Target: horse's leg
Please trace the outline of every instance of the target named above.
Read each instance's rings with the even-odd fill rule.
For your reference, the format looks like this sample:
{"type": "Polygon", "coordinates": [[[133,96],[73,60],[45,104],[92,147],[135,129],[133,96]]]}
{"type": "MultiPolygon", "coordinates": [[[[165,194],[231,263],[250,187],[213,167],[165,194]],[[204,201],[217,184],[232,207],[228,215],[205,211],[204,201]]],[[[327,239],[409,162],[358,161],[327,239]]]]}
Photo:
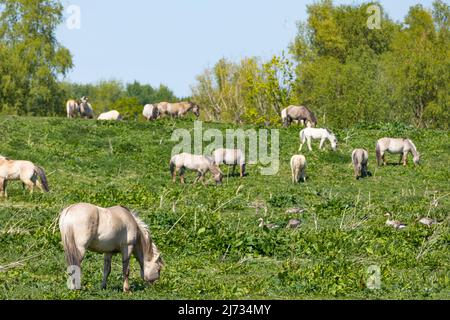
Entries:
{"type": "Polygon", "coordinates": [[[319,150],[321,150],[325,141],[325,138],[321,138],[319,146],[319,150]]]}
{"type": "Polygon", "coordinates": [[[201,172],[198,172],[196,179],[195,179],[193,184],[196,184],[199,180],[201,178],[202,174],[201,172]]]}
{"type": "Polygon", "coordinates": [[[122,249],[122,269],[124,279],[123,286],[123,292],[130,292],[129,279],[129,265],[131,254],[133,251],[133,245],[128,245],[122,249]]]}
{"type": "Polygon", "coordinates": [[[403,155],[403,165],[406,166],[407,164],[407,162],[408,152],[404,152],[403,155]]]}
{"type": "Polygon", "coordinates": [[[232,172],[232,176],[234,176],[235,175],[236,165],[235,163],[233,166],[232,172]]]}
{"type": "Polygon", "coordinates": [[[307,139],[307,143],[309,151],[312,151],[311,142],[311,137],[308,137],[307,139]]]}
{"type": "Polygon", "coordinates": [[[180,180],[182,184],[185,184],[185,177],[184,179],[185,170],[183,166],[180,170],[180,180]]]}
{"type": "Polygon", "coordinates": [[[27,189],[31,192],[29,193],[32,194],[34,190],[34,185],[35,185],[33,181],[30,179],[26,179],[24,181],[23,179],[23,183],[26,185],[27,189]]]}
{"type": "Polygon", "coordinates": [[[176,177],[178,170],[178,169],[176,166],[174,170],[172,173],[172,179],[173,183],[176,183],[176,177]]]}
{"type": "Polygon", "coordinates": [[[3,197],[5,193],[5,184],[6,180],[2,178],[0,178],[0,197],[3,197]]]}
{"type": "Polygon", "coordinates": [[[103,277],[101,289],[106,289],[107,283],[107,279],[111,271],[111,266],[112,254],[110,253],[105,253],[104,256],[104,264],[103,277]]]}
{"type": "Polygon", "coordinates": [[[400,155],[399,164],[398,162],[399,166],[404,160],[404,154],[402,154],[400,155]]]}
{"type": "Polygon", "coordinates": [[[385,157],[385,153],[383,152],[382,151],[381,156],[383,163],[384,167],[387,163],[385,157]]]}
{"type": "Polygon", "coordinates": [[[241,165],[240,166],[240,177],[243,178],[245,173],[245,164],[241,165]]]}

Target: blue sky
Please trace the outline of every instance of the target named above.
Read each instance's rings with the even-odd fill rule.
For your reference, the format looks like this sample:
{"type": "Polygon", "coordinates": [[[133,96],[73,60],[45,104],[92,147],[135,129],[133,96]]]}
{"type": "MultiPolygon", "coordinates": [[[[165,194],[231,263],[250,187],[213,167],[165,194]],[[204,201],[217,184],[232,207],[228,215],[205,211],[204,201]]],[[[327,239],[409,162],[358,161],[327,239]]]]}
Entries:
{"type": "MultiPolygon", "coordinates": [[[[57,30],[57,39],[73,53],[75,68],[67,75],[67,80],[84,83],[93,83],[103,80],[115,79],[130,82],[135,80],[157,86],[161,83],[168,85],[178,96],[190,96],[190,86],[195,83],[195,76],[224,56],[237,61],[244,56],[257,56],[268,58],[285,50],[296,34],[296,21],[306,20],[306,5],[316,1],[290,0],[128,0],[63,0],[64,6],[77,5],[81,11],[81,29],[69,29],[64,22],[57,30]]],[[[385,10],[393,20],[401,21],[407,13],[410,6],[419,3],[430,9],[432,0],[381,1],[385,10]]],[[[333,1],[337,4],[354,4],[362,1],[333,1]]]]}

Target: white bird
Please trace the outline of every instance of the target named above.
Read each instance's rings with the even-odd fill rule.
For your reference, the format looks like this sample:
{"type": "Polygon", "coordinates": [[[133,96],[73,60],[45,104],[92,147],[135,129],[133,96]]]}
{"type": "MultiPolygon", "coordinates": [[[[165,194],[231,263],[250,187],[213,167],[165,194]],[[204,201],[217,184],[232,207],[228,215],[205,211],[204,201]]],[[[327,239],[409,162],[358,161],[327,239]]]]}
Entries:
{"type": "Polygon", "coordinates": [[[263,219],[264,218],[261,218],[257,220],[261,223],[259,223],[259,227],[266,227],[270,229],[274,229],[279,227],[278,225],[271,223],[265,223],[263,219]]]}
{"type": "Polygon", "coordinates": [[[290,228],[295,229],[299,227],[301,223],[302,222],[298,219],[290,219],[286,227],[286,228],[290,228]]]}
{"type": "Polygon", "coordinates": [[[394,227],[396,229],[401,229],[406,228],[407,225],[397,220],[391,220],[389,219],[391,215],[390,213],[387,213],[384,215],[388,217],[386,221],[386,225],[394,227]]]}
{"type": "Polygon", "coordinates": [[[419,222],[420,223],[429,227],[430,227],[435,224],[437,223],[437,221],[433,219],[426,217],[424,217],[418,220],[419,222]]]}

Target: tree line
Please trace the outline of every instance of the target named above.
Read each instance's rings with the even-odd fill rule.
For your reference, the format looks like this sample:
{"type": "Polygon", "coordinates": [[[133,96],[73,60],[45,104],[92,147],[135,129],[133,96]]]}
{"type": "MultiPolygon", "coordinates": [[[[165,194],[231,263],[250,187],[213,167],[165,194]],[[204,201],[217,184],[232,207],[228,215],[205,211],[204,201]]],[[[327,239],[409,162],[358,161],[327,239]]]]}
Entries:
{"type": "Polygon", "coordinates": [[[433,127],[448,128],[450,123],[450,7],[442,1],[435,1],[430,9],[418,5],[412,6],[402,22],[395,22],[385,13],[381,15],[380,28],[368,29],[367,22],[370,15],[367,9],[371,5],[377,5],[383,13],[382,5],[375,3],[336,6],[329,0],[307,5],[308,21],[299,22],[296,38],[281,56],[275,56],[267,62],[255,57],[245,58],[237,63],[224,58],[197,76],[196,83],[192,88],[194,99],[202,105],[208,119],[239,122],[278,123],[280,110],[290,104],[304,105],[313,110],[322,124],[343,127],[358,123],[402,122],[422,127],[433,127]]]}
{"type": "MultiPolygon", "coordinates": [[[[430,9],[419,5],[412,6],[402,22],[395,22],[384,12],[381,5],[373,2],[353,5],[334,5],[331,0],[324,0],[307,6],[307,20],[299,22],[295,40],[287,46],[284,52],[266,61],[258,57],[247,57],[235,62],[224,58],[197,76],[192,88],[192,100],[202,107],[202,117],[207,120],[241,123],[279,123],[280,111],[289,104],[304,105],[313,110],[322,124],[343,127],[358,123],[401,122],[421,127],[449,128],[450,118],[450,6],[441,0],[436,0],[430,9]],[[367,24],[370,13],[367,9],[371,5],[379,6],[382,13],[379,28],[369,28],[367,24]]],[[[62,21],[63,5],[57,0],[0,0],[0,113],[23,115],[64,115],[66,99],[88,96],[96,112],[116,109],[127,117],[140,113],[144,104],[179,100],[169,88],[163,85],[156,88],[137,82],[125,84],[119,81],[101,81],[95,84],[78,84],[61,81],[74,66],[71,53],[56,40],[55,29],[62,21]]]]}

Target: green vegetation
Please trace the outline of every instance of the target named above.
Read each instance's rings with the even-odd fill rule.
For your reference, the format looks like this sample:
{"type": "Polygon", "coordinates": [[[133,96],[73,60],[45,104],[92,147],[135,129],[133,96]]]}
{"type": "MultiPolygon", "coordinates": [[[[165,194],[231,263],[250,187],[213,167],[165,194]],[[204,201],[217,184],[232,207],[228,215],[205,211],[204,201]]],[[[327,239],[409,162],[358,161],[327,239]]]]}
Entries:
{"type": "Polygon", "coordinates": [[[322,125],[331,125],[343,128],[361,122],[370,123],[400,121],[420,127],[448,128],[450,119],[450,7],[442,1],[434,1],[433,8],[427,9],[419,5],[411,7],[402,24],[392,21],[386,13],[382,14],[380,29],[368,29],[367,22],[371,14],[366,12],[370,3],[351,5],[335,5],[329,0],[325,0],[307,6],[308,20],[299,23],[297,36],[289,48],[290,56],[274,57],[266,62],[256,57],[246,58],[238,62],[222,59],[212,68],[206,70],[197,77],[197,83],[193,89],[193,96],[204,108],[206,119],[252,123],[276,122],[279,118],[280,110],[290,104],[299,104],[307,106],[315,112],[322,125]]]}
{"type": "MultiPolygon", "coordinates": [[[[179,298],[270,299],[368,298],[381,299],[442,299],[450,296],[450,238],[448,214],[450,207],[449,171],[450,151],[448,131],[417,129],[409,126],[381,124],[335,131],[340,142],[338,152],[320,151],[304,152],[309,162],[307,183],[294,185],[290,181],[289,159],[298,149],[298,128],[280,129],[280,172],[273,176],[260,176],[258,166],[248,165],[248,178],[229,177],[222,186],[171,184],[168,163],[174,143],[169,141],[174,128],[192,128],[192,121],[184,120],[175,123],[168,119],[150,123],[128,121],[113,123],[55,118],[0,117],[1,130],[0,154],[16,159],[29,159],[44,167],[48,175],[51,191],[47,194],[24,192],[19,182],[9,183],[9,199],[0,201],[0,299],[175,299],[179,298]],[[158,283],[148,288],[140,279],[137,261],[132,260],[131,282],[133,294],[122,294],[120,257],[114,257],[108,290],[100,290],[103,258],[100,254],[88,253],[83,264],[82,291],[72,292],[66,288],[65,262],[57,224],[58,213],[66,206],[78,202],[89,202],[104,206],[122,204],[135,209],[150,227],[155,241],[162,251],[166,264],[158,283]],[[422,154],[422,164],[416,167],[391,165],[381,168],[375,166],[375,140],[383,136],[406,136],[412,139],[422,154]],[[354,147],[366,147],[370,153],[369,168],[373,177],[355,181],[349,155],[354,147]],[[367,270],[372,264],[381,268],[381,290],[366,289],[367,270]],[[284,213],[290,207],[302,207],[308,210],[301,216],[302,224],[296,231],[283,228],[290,218],[297,216],[284,213]],[[385,225],[385,211],[393,213],[395,218],[408,224],[406,229],[396,230],[385,225]],[[429,228],[413,222],[426,214],[442,223],[429,228]],[[259,228],[257,220],[263,215],[265,221],[279,224],[281,228],[272,230],[259,228]],[[256,200],[266,205],[257,214],[251,206],[256,200]]],[[[224,130],[232,125],[205,123],[203,129],[214,128],[224,130]]],[[[192,182],[196,174],[190,172],[187,182],[192,182]]],[[[389,156],[391,162],[399,161],[397,156],[389,156]]]]}

